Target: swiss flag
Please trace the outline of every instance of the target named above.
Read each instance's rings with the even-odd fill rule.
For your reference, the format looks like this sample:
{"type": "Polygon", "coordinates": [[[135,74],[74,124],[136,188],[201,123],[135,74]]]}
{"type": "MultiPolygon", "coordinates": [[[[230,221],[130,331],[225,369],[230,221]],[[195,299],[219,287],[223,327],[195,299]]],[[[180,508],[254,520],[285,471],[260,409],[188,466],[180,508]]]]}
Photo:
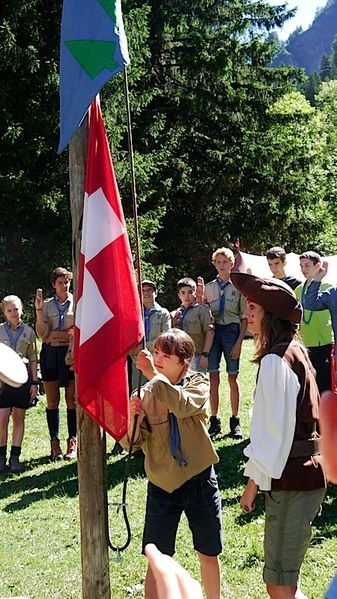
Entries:
{"type": "Polygon", "coordinates": [[[116,180],[101,112],[97,100],[94,100],[90,108],[83,223],[75,331],[74,368],[77,374],[77,400],[101,426],[118,441],[126,432],[129,424],[129,406],[126,355],[128,351],[140,341],[144,334],[140,304],[128,238],[116,180]]]}

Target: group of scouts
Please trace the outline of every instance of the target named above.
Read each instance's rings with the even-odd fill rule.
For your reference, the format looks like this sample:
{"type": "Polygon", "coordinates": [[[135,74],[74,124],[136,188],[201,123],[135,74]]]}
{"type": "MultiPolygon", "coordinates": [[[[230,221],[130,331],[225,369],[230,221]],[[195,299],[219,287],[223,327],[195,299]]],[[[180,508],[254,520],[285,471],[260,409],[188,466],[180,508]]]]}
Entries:
{"type": "Polygon", "coordinates": [[[1,304],[5,321],[0,326],[0,342],[8,346],[21,356],[26,364],[28,372],[28,382],[17,389],[9,385],[4,386],[0,395],[0,472],[7,470],[7,443],[9,419],[12,415],[12,441],[8,464],[10,472],[18,474],[21,470],[20,457],[24,431],[25,414],[27,409],[36,403],[39,383],[37,367],[38,361],[36,342],[36,334],[42,338],[42,347],[40,355],[40,367],[47,403],[46,414],[51,446],[50,456],[52,460],[71,459],[77,458],[75,391],[74,373],[66,362],[74,326],[73,297],[69,290],[73,274],[61,266],[52,271],[51,284],[55,292],[53,296],[44,300],[41,288],[36,291],[35,305],[36,315],[36,332],[21,320],[23,309],[21,299],[15,295],[9,295],[3,298],[1,304]],[[59,426],[60,387],[65,387],[65,396],[67,407],[68,440],[66,449],[63,453],[60,445],[59,426]]]}
{"type": "MultiPolygon", "coordinates": [[[[219,556],[223,549],[220,493],[214,467],[218,460],[211,439],[222,431],[218,414],[220,360],[224,356],[230,389],[231,416],[229,426],[233,439],[243,438],[238,415],[239,397],[238,375],[241,347],[247,328],[254,337],[256,347],[255,360],[259,367],[255,390],[249,443],[243,451],[247,458],[244,475],[249,479],[239,504],[245,513],[253,511],[258,490],[264,492],[266,513],[264,542],[265,562],[263,575],[268,595],[274,599],[306,599],[300,588],[299,573],[310,541],[312,522],[318,513],[326,491],[326,481],[319,444],[319,392],[332,387],[331,355],[333,347],[330,309],[337,326],[337,287],[319,283],[327,271],[317,252],[308,251],[299,256],[304,283],[285,273],[286,254],[282,248],[274,247],[266,253],[272,277],[262,278],[248,272],[233,271],[234,257],[230,249],[220,248],[213,253],[212,260],[218,276],[206,285],[200,276],[196,282],[189,278],[178,280],[177,289],[181,306],[170,314],[156,303],[157,289],[153,281],[143,281],[147,348],[135,352],[133,368],[134,380],[138,369],[143,376],[140,398],[134,393],[131,399],[131,421],[128,433],[120,442],[127,449],[135,425],[134,449],[142,449],[145,456],[145,470],[149,479],[142,547],[145,555],[152,546],[170,557],[174,554],[178,524],[183,511],[187,518],[200,564],[201,578],[207,599],[221,599],[221,573],[219,556]],[[155,334],[151,334],[151,317],[155,325],[155,334]],[[207,412],[209,398],[211,414],[207,412]]],[[[149,561],[145,584],[145,599],[159,598],[156,576],[149,561]]]]}
{"type": "MultiPolygon", "coordinates": [[[[305,252],[300,257],[300,266],[305,279],[304,284],[285,274],[285,251],[277,246],[268,250],[267,259],[273,276],[268,280],[247,272],[233,271],[234,255],[230,249],[220,247],[212,254],[212,262],[217,272],[216,278],[206,285],[200,276],[196,282],[189,278],[180,279],[176,285],[181,306],[170,313],[156,302],[157,287],[154,281],[146,280],[142,282],[146,349],[135,348],[132,358],[132,387],[136,388],[140,372],[142,379],[141,397],[131,396],[129,432],[120,442],[127,449],[135,425],[134,449],[142,449],[145,456],[145,469],[149,480],[143,541],[143,553],[153,544],[165,555],[174,555],[177,529],[182,512],[186,513],[200,565],[202,582],[207,599],[221,599],[221,576],[219,556],[223,549],[220,493],[214,467],[218,460],[211,438],[220,433],[219,402],[220,362],[224,356],[230,391],[231,414],[229,427],[232,438],[239,439],[243,437],[238,413],[240,394],[238,382],[239,362],[242,344],[247,328],[254,337],[256,347],[255,362],[259,365],[251,424],[250,441],[244,451],[248,460],[244,471],[248,481],[240,502],[243,512],[253,511],[258,490],[264,492],[266,505],[264,578],[268,595],[274,599],[306,599],[299,587],[299,571],[310,541],[312,520],[318,512],[325,493],[326,483],[318,442],[319,391],[331,388],[332,333],[330,311],[334,330],[337,325],[337,288],[320,283],[326,272],[326,265],[315,252],[305,252]]],[[[76,458],[76,422],[74,376],[67,362],[73,327],[73,307],[70,289],[72,273],[58,267],[52,274],[53,297],[44,301],[41,289],[35,293],[36,332],[42,339],[40,368],[47,399],[46,413],[51,442],[51,459],[76,458]],[[59,387],[66,388],[68,443],[64,456],[59,441],[59,387]]],[[[13,420],[13,437],[8,469],[18,473],[25,411],[34,400],[37,392],[37,360],[34,331],[22,322],[22,304],[17,296],[6,296],[2,303],[5,321],[0,327],[0,341],[15,349],[27,362],[30,377],[26,386],[19,389],[6,388],[0,399],[0,470],[5,470],[8,420],[11,413],[13,420]]],[[[145,599],[156,599],[158,595],[155,577],[149,561],[145,585],[145,599]]]]}

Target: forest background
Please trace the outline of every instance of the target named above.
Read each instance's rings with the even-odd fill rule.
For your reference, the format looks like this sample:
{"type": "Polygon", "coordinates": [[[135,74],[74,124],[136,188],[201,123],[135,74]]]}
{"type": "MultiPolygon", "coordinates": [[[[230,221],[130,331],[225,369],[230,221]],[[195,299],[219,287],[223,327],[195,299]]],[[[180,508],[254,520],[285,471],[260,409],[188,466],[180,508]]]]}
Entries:
{"type": "MultiPolygon", "coordinates": [[[[127,0],[122,4],[131,60],[129,75],[144,277],[156,278],[162,288],[161,304],[175,306],[175,283],[182,275],[211,277],[214,273],[209,259],[215,247],[231,244],[239,236],[242,250],[263,254],[270,245],[282,244],[287,251],[299,252],[310,248],[327,255],[337,253],[337,42],[333,46],[328,72],[307,79],[303,71],[290,67],[270,68],[270,64],[278,50],[278,42],[271,32],[294,14],[284,6],[274,7],[261,0],[127,0]]],[[[68,163],[67,151],[57,156],[59,114],[58,83],[59,42],[62,0],[3,0],[1,4],[0,127],[0,294],[17,293],[29,308],[36,286],[49,290],[50,271],[57,265],[71,266],[71,220],[69,204],[68,163]]],[[[102,107],[132,246],[131,199],[123,79],[119,73],[102,90],[102,107]]]]}

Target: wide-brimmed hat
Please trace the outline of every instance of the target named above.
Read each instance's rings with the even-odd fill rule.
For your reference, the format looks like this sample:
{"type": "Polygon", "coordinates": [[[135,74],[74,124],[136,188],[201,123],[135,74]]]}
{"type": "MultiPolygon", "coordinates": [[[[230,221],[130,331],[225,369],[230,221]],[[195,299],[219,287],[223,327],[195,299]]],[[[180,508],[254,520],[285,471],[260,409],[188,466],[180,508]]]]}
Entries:
{"type": "Polygon", "coordinates": [[[13,387],[19,387],[27,381],[28,377],[27,369],[24,363],[18,354],[9,347],[2,343],[0,343],[0,380],[13,387]]]}
{"type": "Polygon", "coordinates": [[[157,287],[155,282],[150,280],[143,280],[141,284],[143,288],[144,284],[145,285],[151,286],[154,290],[155,291],[157,291],[157,287]]]}
{"type": "Polygon", "coordinates": [[[302,314],[302,308],[300,304],[297,300],[293,291],[287,284],[280,280],[275,278],[262,278],[251,274],[231,271],[231,280],[234,286],[247,298],[260,305],[267,311],[277,318],[297,324],[301,322],[302,314]]]}

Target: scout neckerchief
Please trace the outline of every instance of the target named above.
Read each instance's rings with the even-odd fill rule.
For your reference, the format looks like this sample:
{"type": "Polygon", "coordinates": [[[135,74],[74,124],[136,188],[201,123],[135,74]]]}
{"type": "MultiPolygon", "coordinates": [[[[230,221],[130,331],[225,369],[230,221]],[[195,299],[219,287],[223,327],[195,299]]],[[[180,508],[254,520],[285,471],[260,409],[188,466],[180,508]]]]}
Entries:
{"type": "Polygon", "coordinates": [[[159,306],[157,303],[153,303],[155,304],[149,309],[144,306],[144,319],[145,337],[147,342],[151,341],[150,340],[150,318],[153,313],[159,310],[159,306]]]}
{"type": "Polygon", "coordinates": [[[220,290],[219,311],[220,312],[218,313],[223,314],[225,307],[225,287],[231,283],[228,279],[226,282],[222,283],[220,279],[219,274],[216,278],[216,280],[217,284],[220,290]]]}
{"type": "Polygon", "coordinates": [[[14,331],[11,327],[7,321],[5,323],[5,329],[9,339],[11,349],[16,350],[17,343],[20,337],[23,333],[25,326],[22,322],[14,331]]]}
{"type": "Polygon", "coordinates": [[[309,310],[306,311],[309,312],[309,316],[310,317],[306,318],[305,313],[306,312],[305,305],[305,299],[307,288],[307,281],[304,282],[301,292],[301,304],[303,308],[303,314],[302,319],[305,324],[309,324],[311,320],[313,315],[313,311],[309,310]]]}
{"type": "Polygon", "coordinates": [[[58,302],[56,294],[53,299],[53,302],[58,312],[58,325],[56,330],[62,330],[65,318],[65,315],[70,305],[70,299],[66,300],[62,305],[58,302]]]}
{"type": "Polygon", "coordinates": [[[184,319],[187,313],[187,312],[194,306],[190,305],[186,308],[182,307],[179,309],[179,318],[178,325],[181,330],[183,330],[183,327],[184,319]]]}
{"type": "MultiPolygon", "coordinates": [[[[170,431],[170,452],[174,459],[178,461],[179,466],[186,466],[187,462],[183,455],[181,444],[181,438],[177,419],[175,415],[171,412],[169,413],[170,431]]],[[[181,386],[184,384],[184,379],[178,384],[181,386]]]]}

